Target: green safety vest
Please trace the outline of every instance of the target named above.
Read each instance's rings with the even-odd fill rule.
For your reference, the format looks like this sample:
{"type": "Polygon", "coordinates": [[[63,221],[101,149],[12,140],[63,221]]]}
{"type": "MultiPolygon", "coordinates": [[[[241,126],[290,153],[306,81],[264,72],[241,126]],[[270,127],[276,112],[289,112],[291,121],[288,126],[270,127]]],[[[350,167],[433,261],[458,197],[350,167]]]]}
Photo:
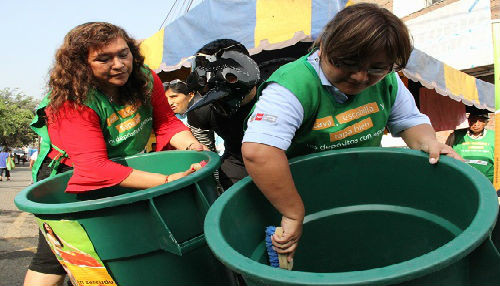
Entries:
{"type": "Polygon", "coordinates": [[[453,148],[459,155],[463,157],[466,162],[486,176],[493,183],[494,171],[494,156],[495,134],[493,130],[484,130],[484,135],[478,139],[471,138],[467,133],[467,128],[454,131],[455,139],[453,144],[453,148]]]}
{"type": "MultiPolygon", "coordinates": [[[[390,73],[378,83],[366,89],[359,94],[352,96],[344,103],[338,103],[326,87],[322,85],[319,77],[313,67],[307,60],[308,54],[295,61],[279,68],[258,90],[257,95],[261,95],[263,89],[271,82],[275,82],[291,91],[298,99],[304,110],[304,118],[302,124],[296,133],[287,152],[287,156],[290,157],[329,150],[336,149],[366,146],[380,146],[382,136],[397,94],[398,86],[396,77],[394,72],[390,73]]],[[[258,120],[266,115],[253,114],[250,120],[258,120]]]]}
{"type": "MultiPolygon", "coordinates": [[[[120,105],[110,102],[108,97],[98,90],[94,89],[89,91],[85,105],[95,111],[100,119],[100,125],[107,148],[108,158],[112,158],[123,157],[133,155],[143,151],[148,141],[153,128],[152,108],[151,105],[142,105],[138,106],[130,105],[120,105]]],[[[35,181],[40,168],[43,161],[53,147],[61,153],[48,165],[52,168],[51,176],[55,175],[61,160],[68,156],[65,151],[52,144],[47,129],[45,110],[50,101],[50,91],[44,98],[37,108],[35,116],[31,124],[31,128],[41,137],[39,154],[36,161],[33,166],[32,171],[33,181],[35,181]]],[[[149,77],[149,87],[151,92],[153,79],[151,73],[147,68],[143,70],[149,77]]]]}

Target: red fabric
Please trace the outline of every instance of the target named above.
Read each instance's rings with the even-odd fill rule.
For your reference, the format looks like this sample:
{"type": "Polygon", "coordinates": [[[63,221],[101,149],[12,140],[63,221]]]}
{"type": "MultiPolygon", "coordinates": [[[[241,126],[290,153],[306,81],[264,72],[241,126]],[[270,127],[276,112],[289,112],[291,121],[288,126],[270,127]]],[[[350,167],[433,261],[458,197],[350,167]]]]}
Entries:
{"type": "Polygon", "coordinates": [[[86,253],[73,251],[74,252],[67,252],[60,250],[58,250],[59,253],[63,260],[71,264],[80,266],[97,267],[103,267],[103,265],[99,263],[96,259],[86,253]]]}
{"type": "Polygon", "coordinates": [[[419,92],[420,111],[428,116],[435,131],[454,130],[464,122],[467,120],[466,115],[466,109],[464,104],[454,100],[449,97],[438,94],[432,89],[421,88],[419,92]]]}
{"type": "MultiPolygon", "coordinates": [[[[72,107],[68,101],[58,109],[56,118],[48,107],[46,112],[49,119],[48,131],[52,144],[67,152],[69,158],[61,161],[65,164],[74,167],[74,173],[69,181],[66,192],[77,193],[117,185],[130,175],[133,169],[119,164],[109,160],[103,135],[100,126],[100,118],[91,108],[84,106],[77,108],[72,107]]],[[[153,126],[157,139],[157,150],[171,148],[169,144],[171,137],[177,133],[188,129],[173,113],[164,94],[163,86],[157,75],[153,73],[154,85],[152,96],[153,116],[153,126]]],[[[51,159],[60,154],[54,149],[48,154],[51,159]]]]}

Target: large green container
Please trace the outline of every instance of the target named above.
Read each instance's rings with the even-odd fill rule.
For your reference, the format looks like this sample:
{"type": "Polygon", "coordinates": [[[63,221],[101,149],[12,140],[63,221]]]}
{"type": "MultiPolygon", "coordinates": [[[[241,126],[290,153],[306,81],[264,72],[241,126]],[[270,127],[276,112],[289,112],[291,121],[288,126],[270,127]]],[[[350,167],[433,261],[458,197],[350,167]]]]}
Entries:
{"type": "Polygon", "coordinates": [[[443,156],[437,165],[429,165],[427,154],[411,150],[382,148],[360,148],[340,151],[330,151],[297,158],[291,161],[291,170],[297,188],[303,199],[306,209],[303,233],[294,261],[294,271],[270,268],[265,250],[264,237],[265,226],[279,225],[281,217],[249,178],[240,181],[227,191],[212,205],[205,219],[205,234],[210,247],[219,260],[235,271],[242,274],[248,285],[480,285],[500,285],[500,256],[490,237],[498,214],[498,203],[496,194],[490,182],[473,168],[459,161],[443,156]]]}
{"type": "Polygon", "coordinates": [[[121,163],[140,170],[168,174],[187,170],[191,164],[203,160],[208,162],[204,168],[186,177],[170,183],[145,190],[137,190],[115,187],[100,190],[84,197],[63,192],[73,172],[64,173],[37,183],[24,190],[16,196],[15,203],[20,209],[34,214],[41,219],[77,221],[86,231],[98,255],[118,285],[227,285],[232,284],[231,274],[212,254],[207,246],[203,232],[203,221],[208,208],[216,198],[216,186],[212,174],[220,164],[219,157],[213,152],[169,151],[137,155],[123,159],[121,163]]]}

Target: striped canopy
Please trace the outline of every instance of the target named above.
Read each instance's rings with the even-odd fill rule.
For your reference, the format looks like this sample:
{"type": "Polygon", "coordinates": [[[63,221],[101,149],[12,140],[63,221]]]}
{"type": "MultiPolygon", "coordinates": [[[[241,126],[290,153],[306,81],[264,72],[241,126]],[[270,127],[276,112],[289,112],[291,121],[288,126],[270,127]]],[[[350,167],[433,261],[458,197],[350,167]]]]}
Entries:
{"type": "MultiPolygon", "coordinates": [[[[145,58],[145,63],[157,72],[168,72],[191,66],[190,57],[205,44],[215,39],[226,38],[237,40],[246,46],[252,55],[257,54],[264,50],[273,50],[291,46],[299,42],[310,42],[317,38],[323,27],[338,11],[352,3],[348,0],[205,0],[187,13],[174,21],[149,38],[141,42],[141,51],[145,58]]],[[[494,111],[494,88],[492,84],[477,79],[453,68],[416,49],[412,55],[408,66],[404,71],[405,76],[421,83],[426,87],[435,89],[439,93],[461,101],[466,104],[494,111]]]]}
{"type": "Polygon", "coordinates": [[[407,65],[403,72],[406,77],[419,82],[427,88],[436,90],[436,92],[442,95],[448,96],[469,106],[473,105],[480,109],[486,109],[491,112],[495,112],[495,96],[494,85],[476,78],[458,70],[453,68],[415,48],[407,65]]]}
{"type": "Polygon", "coordinates": [[[346,6],[348,0],[234,0],[230,1],[220,0],[205,0],[185,14],[152,36],[141,43],[141,50],[146,57],[146,64],[156,71],[171,71],[190,64],[186,59],[193,54],[206,43],[219,38],[227,38],[237,40],[247,47],[251,54],[255,54],[265,49],[267,50],[281,48],[292,45],[300,41],[311,41],[318,36],[325,24],[341,9],[346,6]]]}

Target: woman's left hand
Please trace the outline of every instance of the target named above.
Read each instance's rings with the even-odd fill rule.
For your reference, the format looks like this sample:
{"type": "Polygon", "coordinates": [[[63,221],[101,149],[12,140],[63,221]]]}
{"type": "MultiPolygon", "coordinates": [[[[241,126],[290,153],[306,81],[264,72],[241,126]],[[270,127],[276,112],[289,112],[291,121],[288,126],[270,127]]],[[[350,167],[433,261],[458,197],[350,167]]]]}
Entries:
{"type": "Polygon", "coordinates": [[[190,168],[187,170],[183,172],[175,173],[168,175],[167,183],[170,182],[177,180],[186,176],[199,170],[206,165],[206,162],[204,161],[199,162],[201,163],[195,163],[191,164],[190,168]]]}
{"type": "Polygon", "coordinates": [[[200,143],[192,134],[189,130],[184,130],[182,131],[177,133],[171,138],[170,143],[172,146],[179,150],[184,150],[205,151],[210,151],[207,147],[200,143]]]}
{"type": "Polygon", "coordinates": [[[166,183],[170,183],[171,182],[187,176],[188,175],[196,171],[191,168],[187,170],[186,171],[177,173],[173,173],[169,175],[168,176],[168,180],[167,178],[166,183]]]}
{"type": "Polygon", "coordinates": [[[416,150],[421,150],[429,154],[429,164],[436,164],[439,160],[439,155],[443,154],[458,160],[464,161],[462,157],[457,154],[451,147],[443,143],[437,141],[435,132],[433,128],[430,124],[421,124],[409,128],[405,130],[401,133],[401,136],[410,148],[416,150]]]}
{"type": "Polygon", "coordinates": [[[441,154],[443,154],[458,160],[463,161],[465,160],[453,150],[453,148],[443,143],[437,142],[439,141],[434,141],[429,144],[430,145],[424,146],[423,146],[422,150],[428,153],[429,153],[429,163],[434,164],[438,162],[440,153],[441,154]]]}

